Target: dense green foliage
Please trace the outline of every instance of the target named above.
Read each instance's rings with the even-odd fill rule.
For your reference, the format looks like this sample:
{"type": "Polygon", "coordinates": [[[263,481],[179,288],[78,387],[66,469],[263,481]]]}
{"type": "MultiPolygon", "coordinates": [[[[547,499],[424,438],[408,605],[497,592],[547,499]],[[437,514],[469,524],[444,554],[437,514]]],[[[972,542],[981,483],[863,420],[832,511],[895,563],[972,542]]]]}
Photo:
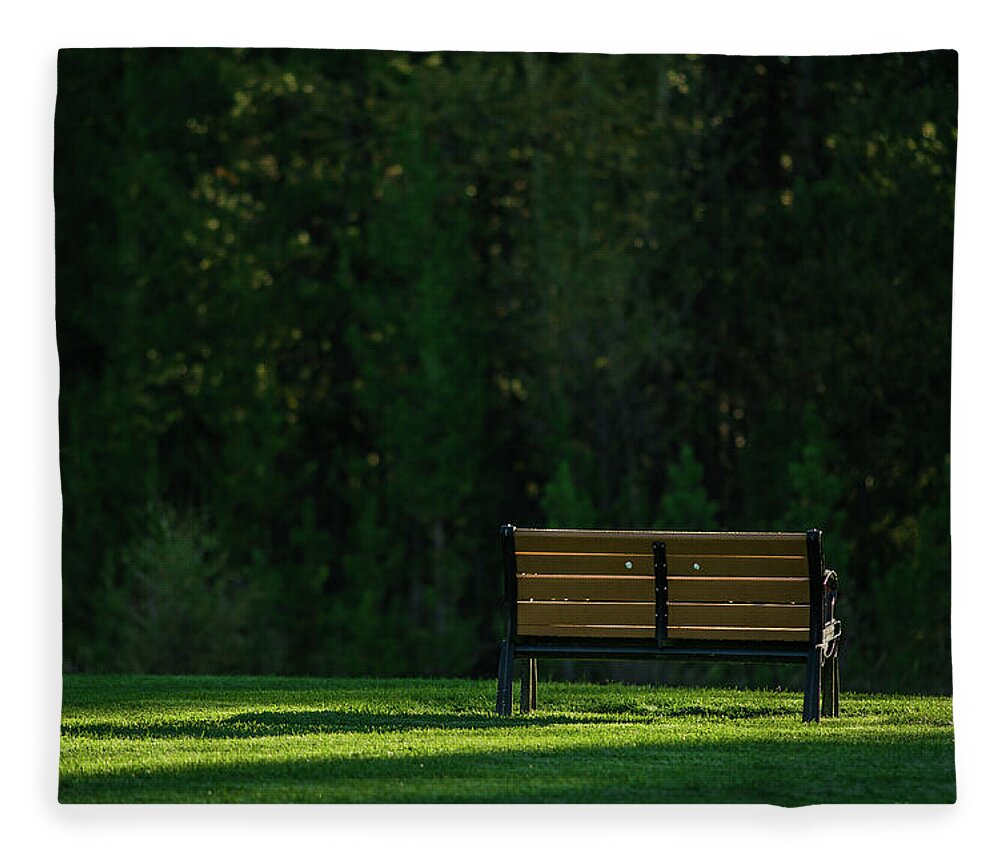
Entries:
{"type": "Polygon", "coordinates": [[[57,316],[60,355],[65,663],[70,670],[409,675],[492,672],[499,635],[498,525],[525,525],[826,530],[828,563],[841,572],[847,687],[950,690],[948,488],[952,226],[957,126],[957,55],[948,52],[821,58],[204,50],[62,51],[56,124],[57,316]]]}
{"type": "Polygon", "coordinates": [[[955,798],[954,745],[950,698],[849,694],[843,701],[843,717],[818,724],[802,724],[800,693],[553,683],[541,687],[540,710],[528,717],[498,718],[490,713],[494,689],[489,682],[458,680],[338,680],[254,678],[66,676],[61,745],[59,798],[63,802],[593,802],[768,803],[794,805],[828,802],[869,803],[953,802],[955,798]]]}

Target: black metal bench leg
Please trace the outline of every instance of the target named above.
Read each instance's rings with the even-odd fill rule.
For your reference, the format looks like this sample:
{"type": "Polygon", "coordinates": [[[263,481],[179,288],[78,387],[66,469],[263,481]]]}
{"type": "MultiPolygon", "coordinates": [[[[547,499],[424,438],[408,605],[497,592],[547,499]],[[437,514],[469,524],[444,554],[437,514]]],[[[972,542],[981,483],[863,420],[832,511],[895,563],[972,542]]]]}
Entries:
{"type": "Polygon", "coordinates": [[[514,656],[513,646],[506,639],[501,643],[498,670],[498,683],[496,707],[499,716],[510,716],[512,712],[512,699],[514,656]]]}
{"type": "Polygon", "coordinates": [[[837,717],[840,713],[839,703],[840,691],[839,647],[835,644],[831,654],[823,659],[821,668],[822,676],[822,716],[827,717],[837,717]]]}
{"type": "Polygon", "coordinates": [[[840,680],[839,657],[839,647],[834,652],[831,659],[831,675],[832,681],[831,685],[832,691],[832,716],[839,717],[840,713],[840,680]]]}
{"type": "Polygon", "coordinates": [[[524,663],[522,674],[520,697],[520,709],[521,713],[529,713],[537,708],[537,659],[533,658],[529,658],[524,663]]]}
{"type": "Polygon", "coordinates": [[[521,671],[520,698],[520,713],[525,714],[530,713],[530,659],[522,661],[521,671]]]}
{"type": "Polygon", "coordinates": [[[819,723],[820,715],[821,655],[820,648],[813,648],[807,660],[805,689],[803,709],[803,722],[815,721],[819,723]]]}
{"type": "Polygon", "coordinates": [[[835,662],[835,658],[831,656],[821,658],[821,677],[822,713],[823,717],[834,717],[833,671],[835,662]]]}

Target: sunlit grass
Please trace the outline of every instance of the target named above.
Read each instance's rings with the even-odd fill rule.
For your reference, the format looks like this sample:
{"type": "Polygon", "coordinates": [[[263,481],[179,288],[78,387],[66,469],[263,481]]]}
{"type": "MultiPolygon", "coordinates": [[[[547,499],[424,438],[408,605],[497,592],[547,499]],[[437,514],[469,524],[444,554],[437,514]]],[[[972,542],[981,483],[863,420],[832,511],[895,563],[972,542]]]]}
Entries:
{"type": "Polygon", "coordinates": [[[556,683],[541,683],[539,710],[528,717],[499,718],[492,715],[495,686],[488,681],[70,676],[65,677],[59,791],[61,802],[762,802],[792,805],[821,802],[952,802],[955,797],[953,736],[950,698],[844,695],[841,719],[803,725],[800,693],[556,683]]]}

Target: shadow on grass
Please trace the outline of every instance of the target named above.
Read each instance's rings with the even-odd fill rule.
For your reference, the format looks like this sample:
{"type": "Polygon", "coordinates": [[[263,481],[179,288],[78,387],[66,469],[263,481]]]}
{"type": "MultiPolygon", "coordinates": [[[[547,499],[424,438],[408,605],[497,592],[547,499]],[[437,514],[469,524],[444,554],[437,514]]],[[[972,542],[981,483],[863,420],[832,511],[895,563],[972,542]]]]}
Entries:
{"type": "Polygon", "coordinates": [[[625,746],[594,743],[564,747],[449,752],[430,750],[412,738],[376,752],[314,752],[276,757],[203,761],[129,765],[111,773],[62,775],[59,796],[61,802],[133,803],[156,802],[181,803],[223,802],[440,803],[766,803],[789,806],[819,803],[948,803],[955,799],[953,746],[948,738],[911,736],[858,743],[856,739],[834,742],[817,734],[795,740],[690,740],[680,737],[625,746]]]}
{"type": "Polygon", "coordinates": [[[418,729],[465,730],[621,723],[626,716],[629,723],[643,723],[673,718],[696,717],[717,720],[739,720],[798,715],[799,709],[794,706],[750,706],[738,704],[700,706],[680,705],[642,706],[625,703],[613,705],[587,703],[585,713],[549,715],[537,712],[529,717],[515,715],[509,718],[478,714],[458,714],[390,713],[359,710],[252,710],[219,719],[206,720],[160,721],[131,724],[99,720],[71,723],[62,727],[63,737],[118,738],[124,739],[181,738],[231,739],[313,734],[403,732],[418,729]]]}
{"type": "Polygon", "coordinates": [[[303,735],[307,734],[403,732],[422,729],[475,730],[515,727],[619,722],[609,716],[574,717],[569,715],[501,718],[487,715],[453,715],[406,713],[379,713],[351,710],[277,710],[273,711],[247,711],[216,720],[172,722],[168,721],[128,725],[105,721],[76,722],[62,728],[64,737],[123,738],[195,738],[228,739],[303,735]]]}
{"type": "Polygon", "coordinates": [[[801,715],[801,704],[778,705],[747,705],[736,703],[728,703],[721,705],[678,705],[666,704],[648,705],[623,703],[610,705],[606,704],[589,703],[585,706],[590,713],[605,715],[650,717],[657,719],[691,717],[698,717],[715,720],[740,720],[801,715]]]}

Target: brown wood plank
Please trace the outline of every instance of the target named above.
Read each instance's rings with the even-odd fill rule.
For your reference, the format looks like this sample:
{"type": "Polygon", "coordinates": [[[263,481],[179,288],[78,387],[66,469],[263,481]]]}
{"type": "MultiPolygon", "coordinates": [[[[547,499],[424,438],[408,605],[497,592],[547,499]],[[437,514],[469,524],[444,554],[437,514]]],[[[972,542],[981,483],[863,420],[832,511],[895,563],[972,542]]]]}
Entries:
{"type": "Polygon", "coordinates": [[[616,626],[655,625],[655,603],[625,602],[532,601],[519,600],[517,606],[518,630],[522,624],[533,625],[606,625],[616,626]]]}
{"type": "Polygon", "coordinates": [[[733,555],[789,557],[806,557],[805,533],[787,534],[783,533],[667,533],[664,538],[668,557],[672,555],[733,555]]]}
{"type": "Polygon", "coordinates": [[[668,625],[668,639],[679,640],[746,641],[786,641],[809,642],[809,628],[736,628],[714,627],[680,627],[668,625]]]}
{"type": "Polygon", "coordinates": [[[652,555],[652,542],[661,539],[657,533],[650,532],[644,533],[550,530],[532,530],[516,529],[515,534],[515,548],[518,554],[529,552],[547,552],[579,554],[591,553],[606,554],[621,554],[652,555]]]}
{"type": "Polygon", "coordinates": [[[518,634],[524,636],[554,636],[584,638],[630,638],[655,639],[655,626],[623,626],[619,627],[611,626],[585,625],[539,625],[529,624],[525,625],[519,623],[518,634]]]}
{"type": "Polygon", "coordinates": [[[654,541],[665,541],[668,554],[683,555],[698,554],[778,556],[791,556],[806,557],[805,533],[771,533],[725,532],[711,533],[656,531],[607,531],[517,529],[515,533],[516,552],[558,552],[578,554],[590,553],[609,554],[621,553],[648,554],[654,541]]]}
{"type": "MultiPolygon", "coordinates": [[[[565,553],[519,552],[515,555],[518,573],[556,574],[631,575],[653,575],[652,553],[579,554],[565,553]]],[[[690,576],[775,577],[779,576],[802,577],[809,575],[806,557],[785,557],[706,555],[667,555],[668,572],[690,576]]]]}
{"type": "Polygon", "coordinates": [[[534,553],[517,552],[516,557],[517,573],[554,574],[632,575],[653,576],[653,563],[651,551],[641,554],[592,554],[534,553]]]}
{"type": "MultiPolygon", "coordinates": [[[[672,602],[796,604],[807,605],[809,601],[809,584],[807,578],[778,577],[774,578],[742,578],[682,577],[668,576],[668,595],[672,602]]],[[[655,581],[653,577],[633,576],[590,576],[518,574],[518,599],[628,602],[632,601],[651,602],[655,600],[655,581]]]]}
{"type": "Polygon", "coordinates": [[[777,557],[709,555],[694,554],[673,555],[668,554],[667,562],[668,575],[724,577],[808,577],[808,560],[804,557],[777,557]]]}
{"type": "Polygon", "coordinates": [[[788,577],[766,578],[715,578],[703,576],[668,576],[668,600],[677,602],[742,603],[784,603],[809,604],[809,579],[788,577]]]}
{"type": "Polygon", "coordinates": [[[745,604],[675,603],[671,599],[667,609],[668,626],[687,627],[779,628],[809,628],[809,607],[774,604],[745,604]]]}
{"type": "Polygon", "coordinates": [[[555,599],[588,600],[625,602],[632,601],[655,602],[655,579],[651,576],[562,576],[519,574],[517,578],[518,598],[522,600],[534,599],[538,600],[555,599]]]}

